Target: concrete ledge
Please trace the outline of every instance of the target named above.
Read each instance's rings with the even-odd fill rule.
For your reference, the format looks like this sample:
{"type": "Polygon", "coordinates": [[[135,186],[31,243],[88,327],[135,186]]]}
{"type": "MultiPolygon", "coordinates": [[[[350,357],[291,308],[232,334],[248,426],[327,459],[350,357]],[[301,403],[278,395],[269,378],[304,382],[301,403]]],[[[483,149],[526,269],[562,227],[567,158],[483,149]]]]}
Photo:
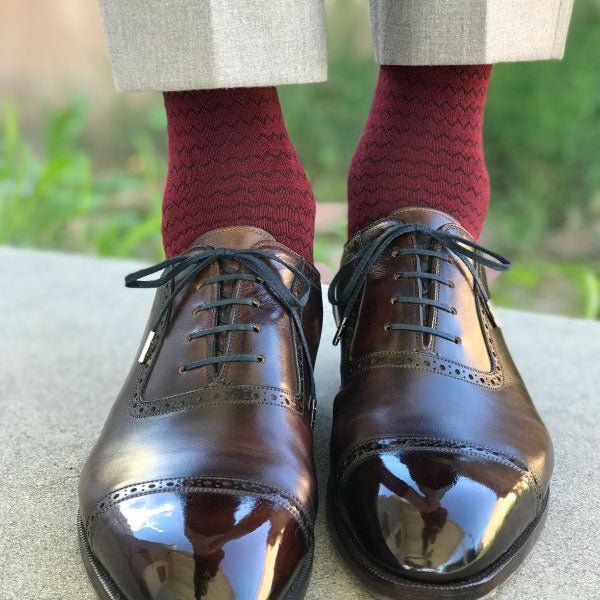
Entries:
{"type": "MultiPolygon", "coordinates": [[[[2,479],[0,500],[0,600],[96,600],[79,558],[75,533],[78,473],[129,368],[146,319],[153,292],[123,288],[123,275],[140,267],[139,263],[6,248],[0,248],[0,257],[3,267],[3,287],[0,297],[0,409],[0,471],[2,479]]],[[[538,407],[554,437],[557,459],[548,524],[540,541],[526,564],[497,595],[498,600],[525,598],[531,600],[596,599],[600,597],[600,558],[598,526],[600,513],[598,387],[600,351],[600,323],[499,310],[508,341],[538,407]]],[[[317,556],[308,598],[359,600],[369,598],[332,549],[321,506],[317,535],[317,556]]],[[[331,422],[331,404],[338,385],[338,353],[332,348],[333,322],[326,307],[327,320],[317,370],[320,405],[316,441],[321,490],[325,490],[328,436],[331,422]]]]}

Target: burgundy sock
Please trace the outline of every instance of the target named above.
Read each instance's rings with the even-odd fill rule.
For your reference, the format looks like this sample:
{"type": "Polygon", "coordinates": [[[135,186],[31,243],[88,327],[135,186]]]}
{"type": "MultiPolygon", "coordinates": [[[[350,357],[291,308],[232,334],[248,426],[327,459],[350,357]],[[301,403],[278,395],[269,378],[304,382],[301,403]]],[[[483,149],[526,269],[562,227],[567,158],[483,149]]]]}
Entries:
{"type": "Polygon", "coordinates": [[[288,136],[275,87],[265,88],[243,88],[164,93],[167,116],[169,147],[169,166],[163,202],[163,244],[167,257],[183,253],[199,235],[216,228],[233,225],[248,225],[260,227],[308,260],[312,260],[315,206],[313,193],[297,154],[288,136]]]}
{"type": "Polygon", "coordinates": [[[385,216],[394,210],[406,206],[421,206],[439,209],[455,217],[474,237],[478,237],[486,214],[489,197],[489,181],[484,158],[482,137],[483,115],[492,65],[470,66],[382,66],[366,127],[351,164],[348,183],[349,213],[349,231],[351,235],[374,220],[385,216]]]}

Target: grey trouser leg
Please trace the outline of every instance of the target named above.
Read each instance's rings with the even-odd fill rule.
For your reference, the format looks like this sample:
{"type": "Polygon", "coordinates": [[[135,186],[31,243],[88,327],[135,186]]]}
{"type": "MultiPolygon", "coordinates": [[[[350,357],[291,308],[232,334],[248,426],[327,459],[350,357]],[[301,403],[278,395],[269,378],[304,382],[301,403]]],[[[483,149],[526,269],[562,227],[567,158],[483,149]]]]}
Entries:
{"type": "MultiPolygon", "coordinates": [[[[323,0],[99,0],[116,85],[119,90],[175,90],[265,86],[322,81],[327,77],[327,58],[323,0]]],[[[563,55],[573,0],[370,0],[373,34],[377,59],[382,64],[427,65],[450,64],[474,64],[559,58],[563,55]]]]}
{"type": "Polygon", "coordinates": [[[116,86],[120,91],[147,90],[175,91],[179,90],[266,86],[322,81],[327,78],[327,58],[323,0],[98,0],[104,27],[116,86]]]}
{"type": "Polygon", "coordinates": [[[414,65],[481,64],[561,58],[563,54],[574,0],[370,0],[373,36],[377,59],[380,64],[414,65]]]}

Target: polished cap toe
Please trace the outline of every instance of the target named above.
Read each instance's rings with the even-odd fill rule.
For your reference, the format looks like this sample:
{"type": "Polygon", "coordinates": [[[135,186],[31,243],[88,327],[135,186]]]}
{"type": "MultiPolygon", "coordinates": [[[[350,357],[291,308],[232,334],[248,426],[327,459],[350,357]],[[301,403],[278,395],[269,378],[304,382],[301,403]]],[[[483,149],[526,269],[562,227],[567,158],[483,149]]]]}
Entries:
{"type": "Polygon", "coordinates": [[[307,558],[308,546],[300,526],[287,509],[265,498],[226,492],[189,492],[179,491],[146,495],[124,500],[96,519],[92,541],[92,551],[127,600],[225,600],[233,598],[245,600],[282,598],[307,558]]]}
{"type": "Polygon", "coordinates": [[[451,452],[419,451],[386,452],[370,457],[355,467],[338,493],[337,500],[344,526],[371,561],[394,573],[431,582],[459,579],[479,573],[505,553],[536,516],[537,502],[532,482],[516,465],[476,454],[459,454],[451,452]]]}

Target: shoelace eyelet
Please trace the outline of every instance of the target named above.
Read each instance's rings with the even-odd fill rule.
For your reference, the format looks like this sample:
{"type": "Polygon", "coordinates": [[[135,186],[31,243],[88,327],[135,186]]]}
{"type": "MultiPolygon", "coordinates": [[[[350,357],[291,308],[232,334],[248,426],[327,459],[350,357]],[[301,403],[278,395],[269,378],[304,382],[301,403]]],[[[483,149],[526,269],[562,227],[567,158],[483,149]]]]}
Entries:
{"type": "Polygon", "coordinates": [[[384,331],[388,332],[391,331],[391,325],[388,323],[386,323],[383,327],[384,331]]]}
{"type": "Polygon", "coordinates": [[[260,356],[257,356],[257,362],[260,363],[265,363],[266,361],[266,357],[262,355],[258,355],[260,356]]]}
{"type": "Polygon", "coordinates": [[[394,249],[393,251],[392,249],[391,256],[395,258],[399,256],[399,254],[398,250],[394,249]]]}
{"type": "Polygon", "coordinates": [[[257,308],[261,306],[261,302],[255,299],[254,298],[251,302],[252,306],[256,308],[257,308]]]}
{"type": "MultiPolygon", "coordinates": [[[[484,248],[475,242],[458,235],[437,229],[421,223],[406,223],[392,226],[354,256],[353,272],[344,285],[340,282],[347,276],[343,267],[334,278],[329,289],[329,298],[332,304],[340,310],[339,326],[333,341],[334,345],[338,344],[346,323],[361,300],[361,293],[373,266],[381,257],[399,254],[412,254],[429,256],[443,260],[451,264],[464,265],[473,277],[474,286],[486,300],[488,295],[484,284],[479,277],[477,269],[481,266],[501,271],[507,270],[510,265],[510,261],[498,254],[484,248]],[[415,234],[428,237],[430,241],[441,245],[440,252],[413,245],[409,248],[393,248],[394,241],[408,234],[415,234]]],[[[434,327],[428,327],[423,321],[423,312],[419,323],[393,323],[390,327],[383,326],[385,331],[407,330],[440,337],[456,343],[462,343],[461,339],[434,327]]],[[[445,280],[437,273],[433,273],[428,266],[424,271],[417,262],[418,270],[392,274],[394,280],[405,278],[428,279],[451,288],[456,288],[455,282],[449,278],[445,280]]],[[[456,314],[457,310],[442,302],[437,298],[425,298],[421,289],[418,296],[410,297],[407,301],[456,314]]]]}
{"type": "Polygon", "coordinates": [[[181,374],[183,374],[186,370],[185,366],[183,365],[178,367],[178,372],[181,374]]]}
{"type": "Polygon", "coordinates": [[[450,309],[450,313],[453,315],[457,315],[457,309],[455,307],[451,307],[450,309]]]}
{"type": "Polygon", "coordinates": [[[390,303],[394,305],[397,304],[397,298],[393,297],[390,299],[390,303]]]}
{"type": "Polygon", "coordinates": [[[261,326],[257,324],[253,324],[252,327],[253,331],[257,333],[261,332],[261,326]]]}

